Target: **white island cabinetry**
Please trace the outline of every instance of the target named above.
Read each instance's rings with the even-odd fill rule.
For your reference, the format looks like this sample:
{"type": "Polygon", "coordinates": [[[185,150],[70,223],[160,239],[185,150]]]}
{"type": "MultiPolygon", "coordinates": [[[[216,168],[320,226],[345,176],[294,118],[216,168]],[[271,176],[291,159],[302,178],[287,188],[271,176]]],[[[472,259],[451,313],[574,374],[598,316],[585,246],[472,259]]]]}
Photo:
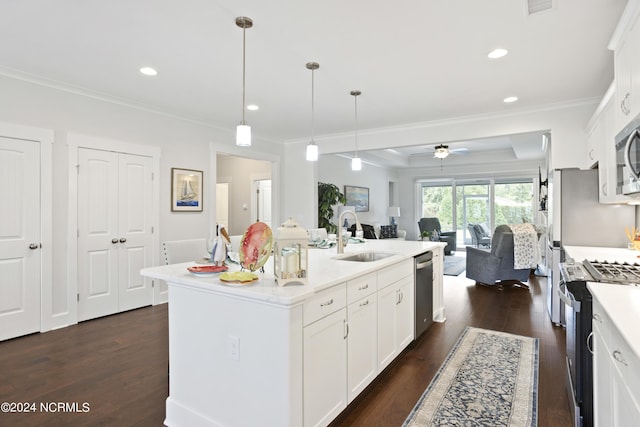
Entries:
{"type": "MultiPolygon", "coordinates": [[[[167,281],[169,289],[169,341],[170,381],[165,423],[169,426],[272,426],[276,427],[326,426],[412,341],[414,316],[413,257],[430,250],[441,254],[444,244],[439,242],[369,241],[364,244],[347,246],[346,252],[383,251],[394,255],[374,262],[358,262],[339,260],[335,250],[309,250],[309,285],[277,286],[269,266],[258,282],[247,286],[225,286],[214,276],[194,276],[185,269],[194,263],[169,265],[142,270],[142,275],[167,281]],[[385,361],[382,366],[378,356],[385,353],[385,361]],[[381,351],[387,342],[389,350],[381,351]],[[385,303],[389,291],[389,303],[385,303]]],[[[444,321],[443,291],[434,284],[434,321],[444,321]]]]}
{"type": "Polygon", "coordinates": [[[352,401],[377,375],[377,330],[376,332],[378,300],[377,290],[378,274],[373,273],[348,282],[347,289],[348,308],[347,313],[348,324],[347,345],[347,372],[348,402],[352,401]]]}
{"type": "Polygon", "coordinates": [[[378,370],[382,371],[414,338],[414,318],[413,261],[405,261],[405,263],[393,268],[389,268],[379,273],[379,285],[381,289],[378,293],[379,302],[378,313],[378,370]]]}

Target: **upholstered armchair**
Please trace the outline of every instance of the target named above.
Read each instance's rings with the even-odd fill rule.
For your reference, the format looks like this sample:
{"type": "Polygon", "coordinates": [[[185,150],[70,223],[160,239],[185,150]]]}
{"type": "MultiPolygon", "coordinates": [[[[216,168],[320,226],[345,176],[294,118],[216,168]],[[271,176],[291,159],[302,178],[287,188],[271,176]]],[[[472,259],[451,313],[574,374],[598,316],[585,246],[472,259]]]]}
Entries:
{"type": "Polygon", "coordinates": [[[470,233],[472,240],[472,244],[476,247],[490,247],[491,241],[491,234],[489,229],[485,223],[478,224],[468,223],[467,227],[470,233]]]}
{"type": "Polygon", "coordinates": [[[471,247],[467,247],[466,262],[466,277],[475,281],[480,284],[489,285],[501,285],[503,281],[514,281],[517,286],[523,287],[529,289],[527,285],[522,282],[527,282],[531,269],[514,269],[514,243],[513,234],[509,225],[501,225],[495,228],[492,239],[490,250],[471,247]]]}
{"type": "Polygon", "coordinates": [[[439,219],[434,217],[430,218],[421,218],[418,223],[420,234],[422,236],[424,232],[427,232],[430,236],[435,229],[438,233],[439,237],[439,241],[448,243],[444,249],[445,254],[447,255],[451,254],[451,252],[456,250],[457,231],[449,231],[443,232],[441,229],[441,225],[439,219]]]}

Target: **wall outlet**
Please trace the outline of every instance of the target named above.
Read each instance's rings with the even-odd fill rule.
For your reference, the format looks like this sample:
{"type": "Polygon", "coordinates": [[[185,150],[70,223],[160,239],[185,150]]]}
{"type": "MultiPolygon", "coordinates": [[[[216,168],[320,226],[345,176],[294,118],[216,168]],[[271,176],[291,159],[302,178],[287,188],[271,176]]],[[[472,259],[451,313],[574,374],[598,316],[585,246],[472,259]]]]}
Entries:
{"type": "Polygon", "coordinates": [[[229,355],[232,360],[240,360],[240,346],[239,337],[229,335],[229,345],[230,343],[229,351],[229,355]]]}

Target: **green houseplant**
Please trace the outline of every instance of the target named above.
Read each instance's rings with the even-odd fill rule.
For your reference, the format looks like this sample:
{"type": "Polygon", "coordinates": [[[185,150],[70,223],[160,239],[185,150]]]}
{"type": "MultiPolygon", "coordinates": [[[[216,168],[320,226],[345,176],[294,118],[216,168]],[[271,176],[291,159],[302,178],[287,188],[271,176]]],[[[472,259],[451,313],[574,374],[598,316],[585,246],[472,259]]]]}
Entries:
{"type": "Polygon", "coordinates": [[[333,184],[318,182],[318,224],[319,228],[325,228],[328,233],[337,233],[337,226],[331,222],[334,214],[333,206],[340,203],[344,204],[346,202],[346,198],[337,186],[333,184]]]}

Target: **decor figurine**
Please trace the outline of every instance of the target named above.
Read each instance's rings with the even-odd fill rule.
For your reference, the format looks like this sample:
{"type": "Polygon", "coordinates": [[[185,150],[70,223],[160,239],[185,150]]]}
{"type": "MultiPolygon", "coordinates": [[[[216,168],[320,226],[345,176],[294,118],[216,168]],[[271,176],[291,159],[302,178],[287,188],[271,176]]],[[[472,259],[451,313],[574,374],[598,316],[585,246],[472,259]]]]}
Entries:
{"type": "Polygon", "coordinates": [[[219,224],[218,223],[216,231],[216,237],[211,249],[211,260],[215,266],[223,266],[227,257],[227,246],[230,242],[230,239],[226,230],[223,225],[219,224]]]}
{"type": "Polygon", "coordinates": [[[297,224],[291,217],[290,219],[277,229],[273,252],[274,256],[274,275],[279,286],[283,286],[289,283],[293,283],[308,284],[308,239],[306,231],[297,224]]]}

